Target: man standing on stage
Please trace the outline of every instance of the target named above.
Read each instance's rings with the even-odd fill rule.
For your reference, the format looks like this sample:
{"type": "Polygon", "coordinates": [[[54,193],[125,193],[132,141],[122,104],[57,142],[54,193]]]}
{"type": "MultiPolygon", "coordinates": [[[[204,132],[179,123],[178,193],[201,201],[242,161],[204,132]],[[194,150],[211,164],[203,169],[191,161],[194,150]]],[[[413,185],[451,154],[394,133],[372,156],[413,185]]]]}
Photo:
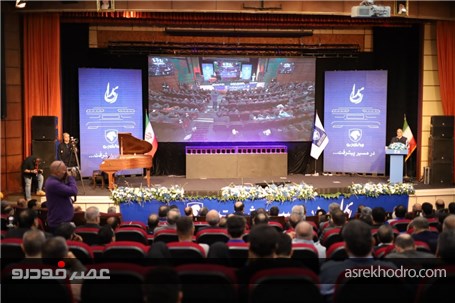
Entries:
{"type": "Polygon", "coordinates": [[[395,143],[402,143],[406,145],[407,145],[407,138],[403,136],[403,130],[400,128],[398,128],[396,132],[397,136],[392,138],[390,144],[395,143]]]}
{"type": "Polygon", "coordinates": [[[31,188],[33,179],[37,179],[38,186],[36,194],[39,196],[44,196],[45,192],[42,190],[44,181],[43,171],[40,167],[41,162],[41,158],[34,156],[30,156],[23,161],[22,166],[22,173],[24,181],[25,187],[25,197],[27,201],[31,199],[31,188]]]}
{"type": "Polygon", "coordinates": [[[67,167],[63,161],[54,161],[50,166],[50,175],[46,181],[46,194],[48,213],[47,219],[48,225],[52,232],[62,223],[72,221],[74,214],[73,201],[72,197],[76,198],[78,191],[76,182],[73,176],[69,176],[67,172],[67,167]]]}
{"type": "Polygon", "coordinates": [[[58,156],[59,160],[63,161],[67,167],[74,167],[77,165],[76,160],[75,153],[77,152],[77,148],[75,142],[71,140],[69,133],[63,133],[63,141],[59,144],[58,149],[58,156]]]}

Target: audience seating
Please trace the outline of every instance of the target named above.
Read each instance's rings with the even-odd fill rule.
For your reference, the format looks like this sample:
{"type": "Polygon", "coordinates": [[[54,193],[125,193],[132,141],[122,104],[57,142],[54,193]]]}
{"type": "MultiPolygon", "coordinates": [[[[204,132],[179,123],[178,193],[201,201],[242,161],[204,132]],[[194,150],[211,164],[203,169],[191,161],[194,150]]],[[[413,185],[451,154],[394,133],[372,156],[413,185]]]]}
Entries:
{"type": "Polygon", "coordinates": [[[319,273],[319,257],[318,252],[315,246],[311,244],[303,243],[293,243],[292,246],[292,259],[295,259],[300,261],[306,266],[317,274],[319,273]]]}
{"type": "Polygon", "coordinates": [[[248,259],[248,255],[249,245],[248,243],[239,243],[235,242],[231,243],[227,243],[228,248],[228,252],[230,260],[231,265],[234,267],[239,268],[245,266],[246,263],[248,259]]]}
{"type": "Polygon", "coordinates": [[[194,221],[195,233],[196,235],[200,230],[201,229],[207,227],[209,227],[209,224],[207,222],[203,221],[194,221]]]}
{"type": "Polygon", "coordinates": [[[237,288],[237,278],[234,269],[222,265],[206,264],[186,264],[175,267],[181,282],[183,294],[183,303],[202,302],[209,302],[226,303],[237,302],[238,297],[237,288]]]}
{"type": "Polygon", "coordinates": [[[111,217],[117,217],[117,218],[120,224],[122,222],[122,218],[121,213],[104,213],[100,213],[100,225],[102,226],[106,224],[107,223],[107,219],[111,217]]]}
{"type": "Polygon", "coordinates": [[[379,259],[383,259],[383,258],[394,250],[395,246],[394,244],[387,244],[389,245],[385,245],[381,246],[374,250],[373,255],[375,258],[379,259]]]}
{"type": "Polygon", "coordinates": [[[83,240],[83,242],[89,245],[94,245],[98,244],[98,236],[99,228],[85,227],[76,227],[75,232],[77,234],[81,236],[83,240]]]}
{"type": "Polygon", "coordinates": [[[283,225],[281,223],[273,221],[269,221],[268,224],[269,225],[274,227],[274,229],[275,227],[277,231],[281,233],[282,231],[283,233],[283,225]]]}
{"type": "Polygon", "coordinates": [[[343,240],[341,233],[341,229],[339,228],[334,228],[326,232],[321,240],[321,244],[327,248],[329,248],[333,243],[342,242],[343,240]]]}
{"type": "Polygon", "coordinates": [[[196,235],[196,241],[199,243],[204,243],[210,245],[216,242],[222,242],[226,243],[230,238],[228,235],[227,230],[223,228],[205,228],[207,229],[200,230],[196,235]]]}
{"type": "Polygon", "coordinates": [[[326,258],[329,260],[338,260],[336,261],[344,260],[348,258],[348,255],[345,247],[345,243],[343,242],[333,243],[330,247],[327,248],[326,254],[326,258]]]}
{"type": "Polygon", "coordinates": [[[78,211],[80,212],[75,212],[73,216],[73,220],[72,220],[76,226],[84,225],[86,223],[85,216],[85,212],[83,211],[78,211]]]}
{"type": "Polygon", "coordinates": [[[74,254],[76,258],[82,262],[84,264],[90,264],[94,263],[94,256],[90,246],[86,243],[82,242],[67,240],[67,244],[70,251],[74,254]]]}
{"type": "Polygon", "coordinates": [[[18,238],[5,238],[7,239],[2,239],[1,244],[1,260],[2,268],[4,268],[9,264],[18,262],[25,258],[25,255],[21,247],[22,241],[22,239],[18,238]]]}
{"type": "Polygon", "coordinates": [[[98,272],[102,269],[109,269],[109,280],[84,280],[81,289],[81,302],[86,303],[115,302],[142,303],[144,302],[142,286],[144,281],[144,275],[145,271],[142,266],[128,263],[100,263],[100,264],[87,265],[87,270],[93,269],[98,272]]]}
{"type": "Polygon", "coordinates": [[[147,226],[142,222],[138,221],[125,221],[119,225],[120,228],[125,227],[135,227],[143,229],[145,231],[147,230],[147,226]]]}
{"type": "Polygon", "coordinates": [[[411,221],[412,220],[406,219],[401,219],[391,222],[390,225],[394,228],[395,228],[400,232],[406,232],[408,226],[411,221]]]}
{"type": "Polygon", "coordinates": [[[455,283],[455,265],[451,264],[434,268],[437,270],[444,270],[447,276],[443,277],[439,277],[425,278],[420,281],[417,291],[414,303],[431,303],[435,302],[442,303],[453,303],[453,291],[455,283]]]}
{"type": "Polygon", "coordinates": [[[251,278],[249,282],[249,303],[272,303],[281,302],[285,298],[296,300],[300,300],[303,302],[322,302],[322,299],[318,285],[319,283],[319,279],[317,275],[309,269],[303,268],[277,268],[273,269],[267,269],[256,272],[251,278]]]}
{"type": "MultiPolygon", "coordinates": [[[[397,277],[386,277],[372,276],[366,277],[358,276],[346,277],[346,273],[342,272],[339,276],[335,285],[334,303],[372,302],[388,302],[392,300],[393,302],[412,303],[413,297],[411,290],[405,282],[405,280],[397,277]]],[[[377,265],[368,265],[364,269],[378,268],[377,265]]],[[[381,269],[387,270],[387,266],[381,265],[381,269]]],[[[362,269],[362,267],[355,267],[356,271],[362,269]]]]}
{"type": "Polygon", "coordinates": [[[148,246],[137,242],[129,241],[118,241],[107,244],[104,249],[102,258],[107,261],[114,262],[128,262],[140,264],[144,264],[144,259],[147,254],[148,250],[148,246]]]}
{"type": "Polygon", "coordinates": [[[154,234],[154,242],[163,242],[167,243],[174,242],[178,241],[178,237],[175,229],[164,229],[159,231],[154,234]]]}
{"type": "Polygon", "coordinates": [[[415,244],[416,250],[419,251],[423,252],[432,253],[432,252],[429,246],[426,242],[420,241],[416,241],[414,242],[415,244]]]}
{"type": "Polygon", "coordinates": [[[270,216],[269,218],[269,222],[276,222],[280,224],[282,229],[285,227],[286,223],[286,217],[282,216],[270,216]]]}
{"type": "Polygon", "coordinates": [[[132,241],[141,243],[145,245],[148,245],[148,239],[149,235],[147,234],[145,230],[139,227],[122,227],[126,225],[123,225],[115,231],[116,242],[117,241],[132,241]]]}
{"type": "Polygon", "coordinates": [[[172,257],[176,262],[181,263],[178,259],[202,259],[206,257],[206,254],[203,248],[199,244],[191,242],[172,242],[166,244],[172,257]]]}

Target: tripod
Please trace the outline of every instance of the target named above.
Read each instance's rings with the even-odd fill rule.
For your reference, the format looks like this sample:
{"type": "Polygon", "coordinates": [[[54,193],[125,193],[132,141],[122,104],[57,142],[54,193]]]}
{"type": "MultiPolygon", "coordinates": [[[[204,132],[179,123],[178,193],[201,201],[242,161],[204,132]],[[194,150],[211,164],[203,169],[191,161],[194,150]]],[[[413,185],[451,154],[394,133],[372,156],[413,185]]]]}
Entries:
{"type": "Polygon", "coordinates": [[[80,178],[83,190],[83,194],[85,195],[86,194],[85,187],[81,173],[80,168],[80,164],[79,159],[77,153],[76,147],[75,146],[71,146],[71,152],[69,163],[70,165],[72,159],[71,157],[74,155],[76,163],[76,166],[74,167],[68,167],[68,169],[71,169],[71,174],[73,173],[73,169],[75,170],[76,174],[76,176],[80,178]]]}

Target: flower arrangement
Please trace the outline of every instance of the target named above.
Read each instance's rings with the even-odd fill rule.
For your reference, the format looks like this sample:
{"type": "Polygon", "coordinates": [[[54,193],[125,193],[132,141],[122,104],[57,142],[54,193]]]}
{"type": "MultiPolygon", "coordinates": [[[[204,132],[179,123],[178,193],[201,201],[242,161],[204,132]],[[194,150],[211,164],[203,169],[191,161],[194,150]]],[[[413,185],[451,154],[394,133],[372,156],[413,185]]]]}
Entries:
{"type": "Polygon", "coordinates": [[[299,184],[290,184],[282,185],[270,184],[264,188],[257,186],[237,186],[232,184],[221,189],[221,195],[220,200],[225,201],[240,201],[249,200],[266,199],[269,203],[274,202],[279,202],[292,201],[297,199],[304,200],[314,199],[319,194],[312,188],[314,187],[303,183],[299,184]]]}
{"type": "Polygon", "coordinates": [[[350,193],[354,195],[364,195],[370,197],[377,197],[380,195],[407,195],[415,193],[415,191],[412,183],[394,183],[396,184],[386,183],[388,184],[381,183],[375,184],[370,182],[365,184],[352,184],[349,188],[350,193]]]}
{"type": "Polygon", "coordinates": [[[153,200],[157,200],[166,203],[173,201],[183,200],[184,196],[184,190],[182,186],[174,185],[168,188],[163,186],[157,187],[135,187],[137,188],[129,187],[118,187],[111,191],[111,198],[117,205],[121,203],[127,203],[136,202],[140,203],[146,201],[153,200]]]}
{"type": "Polygon", "coordinates": [[[407,150],[407,148],[406,144],[404,144],[400,142],[393,142],[395,143],[391,143],[388,147],[389,149],[398,150],[407,150]]]}

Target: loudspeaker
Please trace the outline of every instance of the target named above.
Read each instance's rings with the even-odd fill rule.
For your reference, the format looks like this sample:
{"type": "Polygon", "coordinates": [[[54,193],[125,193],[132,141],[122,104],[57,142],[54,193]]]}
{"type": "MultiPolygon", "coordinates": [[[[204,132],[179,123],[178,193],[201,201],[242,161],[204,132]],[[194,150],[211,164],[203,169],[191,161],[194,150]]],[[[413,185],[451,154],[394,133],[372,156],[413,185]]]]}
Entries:
{"type": "Polygon", "coordinates": [[[451,184],[453,175],[453,162],[439,161],[434,161],[431,166],[430,177],[430,184],[434,185],[447,184],[451,184]]]}
{"type": "Polygon", "coordinates": [[[452,162],[454,153],[454,141],[452,137],[452,139],[438,138],[434,138],[430,136],[429,141],[429,160],[430,165],[434,161],[447,161],[452,162]]]}
{"type": "Polygon", "coordinates": [[[452,127],[453,129],[454,125],[454,116],[431,116],[431,125],[433,126],[452,127]]]}
{"type": "Polygon", "coordinates": [[[32,143],[32,153],[33,155],[41,158],[43,162],[42,162],[41,166],[44,168],[48,168],[52,162],[56,160],[56,141],[45,141],[33,140],[32,143]]]}
{"type": "Polygon", "coordinates": [[[32,140],[37,140],[54,141],[57,137],[57,128],[58,118],[55,116],[33,116],[31,121],[32,135],[32,140]]]}
{"type": "Polygon", "coordinates": [[[431,126],[430,131],[431,136],[437,138],[453,138],[454,130],[453,126],[431,126]]]}

